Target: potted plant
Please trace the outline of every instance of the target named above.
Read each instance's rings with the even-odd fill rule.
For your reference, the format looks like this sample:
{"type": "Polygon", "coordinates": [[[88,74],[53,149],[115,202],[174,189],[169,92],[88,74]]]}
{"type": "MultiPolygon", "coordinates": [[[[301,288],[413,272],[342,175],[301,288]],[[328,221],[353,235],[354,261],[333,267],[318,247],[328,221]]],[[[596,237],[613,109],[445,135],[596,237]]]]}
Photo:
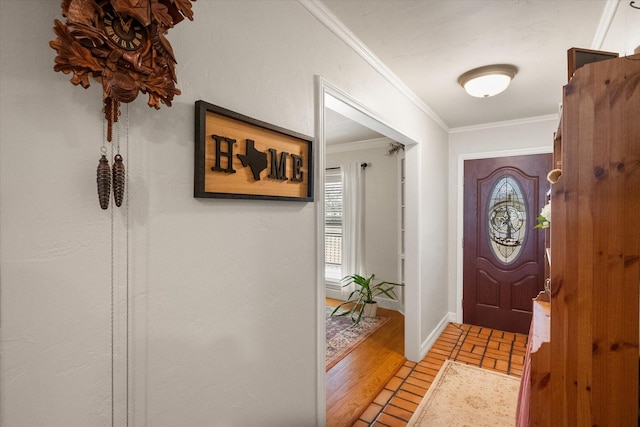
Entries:
{"type": "Polygon", "coordinates": [[[354,274],[344,277],[341,281],[348,285],[352,283],[356,285],[356,289],[352,291],[347,300],[336,307],[331,314],[333,316],[350,316],[354,323],[358,324],[362,317],[375,317],[377,309],[377,303],[375,300],[376,296],[384,295],[393,300],[397,300],[397,296],[394,291],[395,286],[405,286],[402,284],[385,281],[373,283],[376,274],[371,274],[368,278],[358,274],[354,274]],[[348,306],[345,311],[339,312],[344,306],[348,306]]]}

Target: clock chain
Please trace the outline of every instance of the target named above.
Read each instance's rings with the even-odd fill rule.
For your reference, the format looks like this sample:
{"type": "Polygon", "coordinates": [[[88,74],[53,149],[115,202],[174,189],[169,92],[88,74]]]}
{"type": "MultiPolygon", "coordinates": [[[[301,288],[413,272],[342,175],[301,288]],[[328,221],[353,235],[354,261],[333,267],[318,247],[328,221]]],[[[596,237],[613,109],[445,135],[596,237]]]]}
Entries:
{"type": "Polygon", "coordinates": [[[108,208],[110,195],[111,177],[110,169],[106,155],[107,151],[105,140],[105,133],[104,124],[103,122],[102,131],[102,145],[100,149],[101,153],[96,174],[98,196],[101,209],[105,210],[108,208]]]}
{"type": "MultiPolygon", "coordinates": [[[[118,124],[118,132],[116,136],[116,154],[114,158],[112,167],[110,167],[106,156],[107,152],[104,135],[104,124],[103,127],[103,133],[101,153],[97,170],[97,188],[100,205],[103,210],[107,209],[109,205],[111,188],[113,188],[115,206],[120,207],[122,204],[125,191],[126,179],[126,171],[122,156],[120,153],[120,141],[119,122],[118,124]]],[[[111,141],[112,132],[111,123],[117,123],[118,108],[116,107],[118,103],[113,101],[110,97],[105,99],[105,113],[108,117],[107,130],[107,140],[111,141]]],[[[128,137],[128,122],[126,125],[127,139],[128,137]]],[[[127,106],[127,120],[128,118],[128,104],[127,106]]]]}
{"type": "MultiPolygon", "coordinates": [[[[129,283],[129,193],[128,188],[125,190],[126,202],[125,208],[126,210],[125,219],[126,241],[126,272],[125,276],[126,292],[126,346],[125,350],[126,366],[126,427],[129,427],[129,328],[130,324],[129,313],[130,308],[129,305],[130,292],[129,283]]],[[[126,136],[125,140],[126,144],[125,150],[126,150],[127,159],[129,160],[129,104],[126,105],[126,136]]],[[[128,179],[128,175],[124,177],[128,179]]]]}
{"type": "MultiPolygon", "coordinates": [[[[115,144],[111,146],[111,156],[115,152],[113,168],[114,192],[117,186],[121,185],[122,195],[114,194],[115,205],[119,206],[118,198],[126,197],[124,220],[125,238],[125,277],[124,281],[125,315],[125,334],[124,341],[125,349],[124,353],[125,361],[125,426],[129,426],[129,362],[130,294],[129,271],[130,267],[129,260],[129,193],[125,189],[124,184],[128,171],[125,171],[120,152],[120,122],[116,127],[117,135],[115,144]],[[118,163],[122,165],[121,169],[117,168],[118,163]]],[[[116,239],[115,213],[112,207],[110,215],[111,254],[110,258],[111,282],[111,316],[110,323],[111,345],[111,425],[116,426],[116,406],[115,402],[116,394],[116,325],[116,276],[117,264],[115,251],[116,239]]],[[[103,120],[102,133],[101,164],[106,165],[106,180],[107,184],[112,175],[106,158],[107,150],[105,139],[105,125],[103,120]]],[[[125,126],[125,147],[127,159],[129,156],[129,107],[127,103],[125,126]]],[[[109,204],[109,192],[106,190],[107,208],[109,204]]]]}
{"type": "MultiPolygon", "coordinates": [[[[113,185],[114,200],[117,207],[122,205],[125,188],[125,168],[122,157],[120,153],[120,124],[118,124],[118,133],[116,139],[116,154],[114,158],[112,173],[113,185]]],[[[128,136],[128,121],[126,124],[126,131],[128,136]]],[[[128,103],[126,109],[128,117],[128,103]]]]}

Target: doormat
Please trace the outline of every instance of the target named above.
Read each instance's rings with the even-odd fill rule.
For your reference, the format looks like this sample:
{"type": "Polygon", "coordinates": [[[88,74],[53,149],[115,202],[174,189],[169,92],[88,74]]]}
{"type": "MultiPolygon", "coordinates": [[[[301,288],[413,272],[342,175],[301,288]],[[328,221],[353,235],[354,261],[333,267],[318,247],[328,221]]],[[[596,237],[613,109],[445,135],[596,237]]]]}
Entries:
{"type": "Polygon", "coordinates": [[[482,427],[514,427],[516,418],[516,410],[520,379],[500,373],[447,360],[437,375],[407,426],[416,427],[420,426],[439,427],[467,426],[482,427]]]}
{"type": "Polygon", "coordinates": [[[348,316],[331,316],[334,307],[326,307],[325,315],[326,321],[326,372],[330,369],[368,337],[386,323],[390,319],[381,317],[363,317],[356,326],[348,316]]]}

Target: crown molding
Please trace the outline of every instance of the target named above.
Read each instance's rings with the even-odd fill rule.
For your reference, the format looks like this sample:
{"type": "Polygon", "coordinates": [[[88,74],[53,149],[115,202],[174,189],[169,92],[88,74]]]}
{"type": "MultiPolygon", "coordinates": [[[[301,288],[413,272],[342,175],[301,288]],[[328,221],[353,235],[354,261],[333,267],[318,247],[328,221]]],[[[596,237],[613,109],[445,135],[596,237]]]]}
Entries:
{"type": "Polygon", "coordinates": [[[607,34],[610,28],[618,7],[620,0],[608,0],[605,6],[601,17],[593,40],[591,45],[591,49],[595,50],[599,50],[601,49],[607,34]]]}
{"type": "Polygon", "coordinates": [[[331,144],[326,146],[326,153],[335,153],[380,148],[387,148],[392,141],[391,139],[386,137],[377,138],[366,140],[349,142],[345,143],[337,144],[331,144]]]}
{"type": "Polygon", "coordinates": [[[453,134],[478,131],[482,130],[515,126],[534,123],[550,121],[558,121],[560,116],[554,113],[554,114],[531,117],[527,118],[496,122],[482,124],[462,127],[452,128],[449,130],[449,134],[453,134]]]}
{"type": "Polygon", "coordinates": [[[444,130],[448,132],[449,128],[443,120],[426,104],[366,46],[334,15],[318,0],[298,0],[299,3],[317,19],[360,56],[410,101],[444,130]]]}

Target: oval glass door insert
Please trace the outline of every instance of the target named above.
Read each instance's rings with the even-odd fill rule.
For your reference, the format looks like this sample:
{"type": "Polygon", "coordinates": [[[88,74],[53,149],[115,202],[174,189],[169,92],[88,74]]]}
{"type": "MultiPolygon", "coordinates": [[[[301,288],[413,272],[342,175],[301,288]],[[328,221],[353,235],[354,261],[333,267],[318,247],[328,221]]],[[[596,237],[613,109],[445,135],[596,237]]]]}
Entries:
{"type": "Polygon", "coordinates": [[[497,259],[504,264],[509,264],[516,260],[526,237],[527,229],[526,205],[522,190],[516,180],[511,175],[504,175],[497,181],[492,190],[487,212],[489,245],[497,259]]]}

